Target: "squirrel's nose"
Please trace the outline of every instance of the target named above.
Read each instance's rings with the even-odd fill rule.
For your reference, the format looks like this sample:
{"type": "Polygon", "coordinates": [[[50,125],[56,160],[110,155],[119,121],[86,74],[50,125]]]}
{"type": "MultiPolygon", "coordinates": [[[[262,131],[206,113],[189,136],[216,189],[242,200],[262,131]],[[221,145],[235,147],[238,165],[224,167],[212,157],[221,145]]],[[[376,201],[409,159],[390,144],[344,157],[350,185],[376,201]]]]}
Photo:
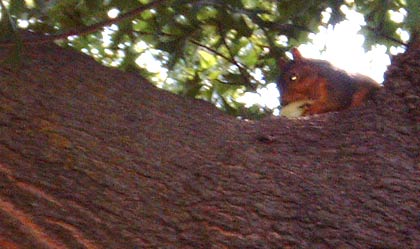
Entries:
{"type": "Polygon", "coordinates": [[[289,104],[289,101],[282,99],[281,102],[281,106],[285,106],[289,104]]]}

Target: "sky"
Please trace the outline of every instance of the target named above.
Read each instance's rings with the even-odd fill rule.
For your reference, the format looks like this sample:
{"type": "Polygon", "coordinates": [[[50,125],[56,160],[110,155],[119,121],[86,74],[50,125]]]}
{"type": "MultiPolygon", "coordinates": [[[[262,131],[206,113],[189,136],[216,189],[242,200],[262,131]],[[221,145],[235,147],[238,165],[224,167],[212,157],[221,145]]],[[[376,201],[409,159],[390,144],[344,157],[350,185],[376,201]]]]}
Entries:
{"type": "MultiPolygon", "coordinates": [[[[300,45],[298,48],[302,55],[307,58],[321,59],[329,61],[335,66],[351,73],[360,73],[369,76],[378,82],[382,83],[384,73],[390,63],[390,58],[387,53],[387,48],[383,45],[376,45],[372,47],[367,51],[363,48],[364,36],[358,33],[365,23],[363,15],[343,5],[340,10],[346,15],[346,20],[332,27],[331,25],[327,26],[320,26],[318,33],[309,35],[310,42],[300,45]]],[[[273,109],[279,106],[279,93],[274,82],[271,82],[265,87],[257,90],[257,93],[248,92],[238,99],[239,102],[243,102],[249,107],[256,104],[273,109]]],[[[148,48],[148,53],[143,53],[136,61],[140,67],[146,68],[151,72],[159,73],[158,79],[154,80],[157,85],[163,84],[163,79],[167,78],[167,71],[162,67],[161,62],[157,61],[154,56],[159,51],[154,51],[145,43],[137,43],[135,49],[142,50],[148,48]]],[[[389,13],[393,21],[397,23],[403,22],[407,13],[403,8],[398,11],[392,11],[389,13]]],[[[408,41],[409,37],[408,33],[403,30],[398,30],[401,40],[404,42],[408,41]]],[[[396,46],[390,48],[391,55],[403,52],[405,48],[396,46]]],[[[331,11],[327,9],[323,13],[322,20],[325,25],[330,17],[331,11]]],[[[109,18],[114,18],[119,15],[119,11],[115,9],[111,9],[108,13],[109,18]]],[[[105,29],[103,33],[105,37],[113,32],[114,25],[105,29]]],[[[23,28],[27,27],[28,23],[21,21],[17,24],[23,28]]],[[[278,114],[279,110],[275,110],[274,115],[278,114]]],[[[90,51],[92,55],[96,51],[90,51]]],[[[291,59],[291,54],[287,54],[291,59]]],[[[116,61],[113,63],[120,63],[116,61]]],[[[261,74],[259,77],[263,78],[261,74]]]]}
{"type": "MultiPolygon", "coordinates": [[[[320,25],[318,33],[309,35],[310,42],[300,45],[298,48],[302,55],[307,58],[321,59],[329,61],[335,66],[351,73],[360,73],[368,76],[382,84],[384,73],[391,62],[387,50],[386,46],[378,44],[372,47],[367,51],[363,48],[364,36],[357,33],[361,30],[361,26],[366,24],[363,15],[343,5],[341,11],[346,15],[346,19],[333,27],[332,25],[325,27],[320,25]]],[[[275,82],[267,84],[264,88],[258,89],[256,93],[247,92],[241,97],[237,101],[245,103],[247,107],[257,104],[273,109],[279,106],[279,94],[275,82]]],[[[139,65],[146,68],[152,72],[159,72],[161,78],[166,78],[166,71],[162,69],[160,62],[156,61],[151,50],[151,53],[143,53],[137,60],[139,65]]],[[[397,12],[390,12],[391,18],[395,22],[399,23],[403,22],[407,12],[403,9],[397,12]]],[[[390,52],[392,55],[404,52],[404,48],[400,46],[390,47],[390,52]]],[[[403,42],[408,41],[409,37],[407,31],[399,30],[399,34],[403,42]]],[[[323,14],[323,22],[327,24],[331,12],[327,9],[323,14]]],[[[278,115],[280,110],[274,110],[274,115],[278,115]]],[[[148,44],[137,44],[140,48],[148,44]]],[[[292,59],[291,53],[286,54],[292,59]]],[[[158,79],[156,84],[159,86],[158,79]]],[[[259,77],[263,78],[261,74],[259,77]]]]}
{"type": "MultiPolygon", "coordinates": [[[[310,42],[300,45],[298,48],[303,57],[310,58],[327,60],[337,67],[345,70],[351,73],[360,73],[368,76],[380,83],[383,82],[384,73],[390,64],[390,57],[386,54],[387,48],[383,45],[376,45],[367,51],[363,48],[364,36],[358,33],[365,23],[363,15],[344,6],[340,9],[346,14],[346,20],[338,24],[334,27],[330,26],[326,27],[319,26],[319,33],[309,35],[310,42]]],[[[238,100],[250,106],[257,103],[272,109],[279,105],[279,95],[275,83],[269,83],[266,88],[259,89],[256,93],[247,93],[238,100]]],[[[403,22],[404,18],[407,14],[403,8],[398,12],[394,12],[390,13],[392,20],[398,23],[403,22]]],[[[404,52],[404,47],[390,47],[391,54],[395,54],[404,52]]],[[[407,31],[399,30],[402,41],[406,41],[409,39],[407,31]]],[[[324,21],[327,22],[330,14],[327,10],[323,15],[324,21]]],[[[278,116],[278,109],[273,113],[278,116]]],[[[291,54],[287,54],[291,58],[291,54]]]]}

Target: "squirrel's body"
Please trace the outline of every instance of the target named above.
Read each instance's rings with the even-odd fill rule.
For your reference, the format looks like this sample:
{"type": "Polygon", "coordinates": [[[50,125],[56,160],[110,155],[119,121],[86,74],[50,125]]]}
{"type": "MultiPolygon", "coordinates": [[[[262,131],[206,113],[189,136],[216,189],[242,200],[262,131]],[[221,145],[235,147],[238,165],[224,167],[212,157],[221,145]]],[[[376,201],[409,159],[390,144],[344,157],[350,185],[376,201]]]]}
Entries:
{"type": "Polygon", "coordinates": [[[292,52],[294,60],[281,64],[282,74],[278,82],[278,87],[281,94],[281,101],[282,107],[293,102],[306,100],[310,101],[305,110],[302,116],[340,110],[361,105],[373,92],[380,88],[380,85],[369,77],[359,74],[351,75],[342,70],[335,68],[327,61],[303,58],[297,49],[293,49],[292,52]]]}

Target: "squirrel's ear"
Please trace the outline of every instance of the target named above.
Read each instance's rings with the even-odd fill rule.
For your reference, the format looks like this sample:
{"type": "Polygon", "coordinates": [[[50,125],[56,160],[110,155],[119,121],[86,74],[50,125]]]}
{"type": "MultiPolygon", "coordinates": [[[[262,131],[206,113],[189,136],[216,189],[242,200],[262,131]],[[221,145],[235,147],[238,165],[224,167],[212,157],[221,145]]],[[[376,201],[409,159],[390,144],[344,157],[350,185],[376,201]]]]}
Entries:
{"type": "Polygon", "coordinates": [[[301,54],[297,48],[292,48],[291,52],[293,56],[293,60],[301,60],[303,58],[301,54]]]}
{"type": "Polygon", "coordinates": [[[281,71],[283,71],[284,68],[288,62],[283,58],[281,58],[277,60],[278,66],[281,71]]]}

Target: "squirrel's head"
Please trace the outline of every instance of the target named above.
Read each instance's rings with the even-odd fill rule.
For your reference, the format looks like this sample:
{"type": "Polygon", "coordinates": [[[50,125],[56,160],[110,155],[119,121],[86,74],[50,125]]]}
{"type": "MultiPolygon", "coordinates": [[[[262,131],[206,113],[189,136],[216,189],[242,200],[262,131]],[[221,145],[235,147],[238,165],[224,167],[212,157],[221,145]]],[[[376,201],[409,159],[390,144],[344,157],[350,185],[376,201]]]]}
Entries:
{"type": "Polygon", "coordinates": [[[322,63],[328,63],[322,61],[307,59],[301,56],[300,52],[295,47],[291,51],[294,59],[288,62],[283,59],[279,60],[278,64],[282,73],[277,83],[277,85],[281,95],[281,105],[284,106],[292,102],[306,100],[312,100],[316,99],[318,95],[317,90],[321,81],[323,80],[319,73],[317,64],[322,63]]]}

